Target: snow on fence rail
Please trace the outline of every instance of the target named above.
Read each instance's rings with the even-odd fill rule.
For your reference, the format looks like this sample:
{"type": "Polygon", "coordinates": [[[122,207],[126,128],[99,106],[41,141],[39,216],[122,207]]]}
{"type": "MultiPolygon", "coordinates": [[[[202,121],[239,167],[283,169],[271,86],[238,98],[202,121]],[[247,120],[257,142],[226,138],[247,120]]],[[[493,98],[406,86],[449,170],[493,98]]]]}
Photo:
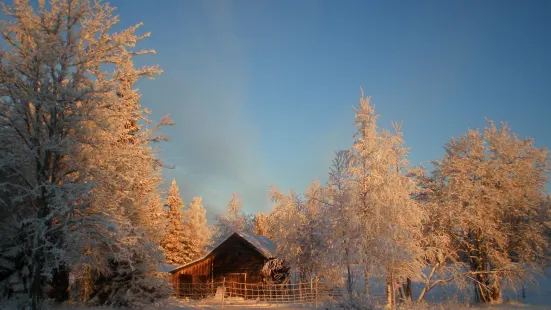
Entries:
{"type": "Polygon", "coordinates": [[[246,300],[255,300],[262,302],[282,304],[287,303],[297,304],[302,303],[316,303],[323,298],[328,297],[340,297],[345,293],[343,289],[327,283],[313,281],[309,282],[280,284],[256,284],[222,281],[224,282],[198,283],[188,283],[180,284],[178,288],[175,292],[175,296],[179,298],[200,299],[214,298],[222,301],[227,300],[235,300],[239,299],[246,300]]]}

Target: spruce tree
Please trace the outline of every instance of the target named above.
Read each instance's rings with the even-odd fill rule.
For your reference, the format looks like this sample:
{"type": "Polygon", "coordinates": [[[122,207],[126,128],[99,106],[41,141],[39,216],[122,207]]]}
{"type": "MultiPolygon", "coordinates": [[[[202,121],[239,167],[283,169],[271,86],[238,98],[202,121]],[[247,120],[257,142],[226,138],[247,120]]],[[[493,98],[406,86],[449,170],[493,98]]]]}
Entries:
{"type": "Polygon", "coordinates": [[[180,195],[180,192],[175,179],[174,179],[171,184],[167,198],[166,203],[167,208],[166,212],[167,224],[167,228],[164,237],[161,242],[161,245],[165,252],[167,264],[183,264],[190,261],[190,257],[189,248],[187,244],[187,233],[184,226],[182,210],[184,207],[184,203],[180,195]]]}

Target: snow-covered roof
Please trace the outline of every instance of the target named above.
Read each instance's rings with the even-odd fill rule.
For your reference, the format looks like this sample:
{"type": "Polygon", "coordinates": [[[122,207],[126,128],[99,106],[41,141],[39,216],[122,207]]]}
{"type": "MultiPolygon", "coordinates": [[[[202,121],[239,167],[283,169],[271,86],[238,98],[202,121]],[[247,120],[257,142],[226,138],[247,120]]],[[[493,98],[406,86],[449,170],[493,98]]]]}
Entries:
{"type": "Polygon", "coordinates": [[[264,256],[269,259],[275,257],[275,246],[271,239],[264,236],[251,234],[244,232],[237,232],[237,234],[247,241],[252,245],[264,256]]]}
{"type": "Polygon", "coordinates": [[[207,254],[200,258],[190,262],[183,265],[175,266],[167,272],[172,272],[177,270],[194,264],[210,256],[215,249],[216,249],[234,235],[238,235],[240,237],[244,239],[250,244],[262,255],[267,259],[274,258],[275,256],[275,245],[272,240],[264,236],[243,232],[234,232],[222,241],[217,244],[211,248],[207,254]]]}
{"type": "Polygon", "coordinates": [[[173,270],[178,267],[180,266],[178,265],[174,265],[162,264],[158,264],[156,270],[158,272],[169,272],[173,270]]]}

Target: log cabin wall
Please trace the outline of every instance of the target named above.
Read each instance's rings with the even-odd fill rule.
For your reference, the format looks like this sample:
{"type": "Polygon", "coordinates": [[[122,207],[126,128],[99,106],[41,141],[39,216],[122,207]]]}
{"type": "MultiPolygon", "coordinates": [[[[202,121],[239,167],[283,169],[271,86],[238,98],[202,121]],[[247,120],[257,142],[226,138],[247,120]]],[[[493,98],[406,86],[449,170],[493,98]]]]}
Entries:
{"type": "Polygon", "coordinates": [[[203,283],[211,279],[212,279],[212,263],[214,258],[213,256],[209,256],[190,265],[182,268],[173,273],[171,279],[172,284],[175,289],[180,286],[180,283],[203,283]],[[181,281],[186,278],[192,279],[191,281],[187,280],[184,282],[181,281]],[[192,277],[181,277],[185,275],[188,275],[192,277]]]}
{"type": "Polygon", "coordinates": [[[235,274],[245,274],[244,279],[239,276],[239,282],[244,281],[247,283],[258,283],[262,282],[262,269],[266,260],[266,258],[262,255],[249,243],[244,239],[236,235],[235,234],[213,251],[214,256],[213,267],[213,277],[215,282],[220,281],[224,278],[235,281],[235,274]],[[233,279],[229,279],[229,274],[234,274],[230,276],[233,279]]]}
{"type": "Polygon", "coordinates": [[[181,283],[198,283],[213,282],[230,281],[252,283],[261,283],[263,278],[262,271],[266,258],[256,250],[256,248],[243,238],[236,234],[234,234],[221,244],[204,258],[186,266],[173,272],[171,280],[172,284],[175,289],[179,288],[181,283]]]}

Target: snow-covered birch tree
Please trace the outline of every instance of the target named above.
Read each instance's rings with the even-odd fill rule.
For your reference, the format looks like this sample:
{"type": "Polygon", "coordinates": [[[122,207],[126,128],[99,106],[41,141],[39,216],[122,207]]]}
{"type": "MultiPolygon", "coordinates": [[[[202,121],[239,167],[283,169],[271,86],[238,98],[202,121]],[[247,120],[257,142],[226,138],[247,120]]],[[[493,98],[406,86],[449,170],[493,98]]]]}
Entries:
{"type": "Polygon", "coordinates": [[[438,213],[445,219],[450,219],[447,230],[457,247],[457,253],[463,260],[475,285],[476,297],[482,302],[495,302],[501,299],[502,285],[507,284],[515,285],[543,266],[548,242],[545,223],[539,215],[543,213],[541,207],[545,201],[550,159],[548,149],[535,147],[533,139],[519,139],[505,123],[499,128],[489,120],[488,125],[483,131],[471,130],[457,138],[453,138],[445,147],[446,153],[443,159],[434,162],[433,183],[439,184],[444,190],[431,202],[439,206],[438,213]]]}
{"type": "MultiPolygon", "coordinates": [[[[148,143],[164,139],[153,135],[156,128],[141,128],[138,123],[147,124],[147,112],[137,104],[140,96],[132,86],[139,79],[161,73],[157,67],[134,68],[132,57],[149,51],[132,51],[137,42],[149,35],[136,35],[138,25],[114,34],[111,29],[118,21],[113,8],[98,1],[39,1],[36,9],[28,1],[18,0],[11,5],[2,5],[5,14],[11,20],[2,22],[1,31],[7,48],[0,53],[0,141],[9,141],[18,147],[1,149],[0,171],[7,181],[0,184],[0,191],[8,194],[5,205],[11,208],[8,212],[15,221],[1,232],[11,232],[11,243],[3,244],[1,254],[19,258],[16,264],[2,264],[3,284],[8,291],[27,295],[31,309],[38,309],[47,293],[60,300],[67,298],[68,268],[74,269],[76,263],[97,270],[108,267],[109,263],[125,261],[131,276],[124,289],[114,291],[139,293],[140,282],[134,276],[144,279],[148,268],[155,263],[152,255],[158,253],[151,232],[162,211],[157,190],[159,162],[148,143]],[[149,219],[143,213],[153,211],[149,219]],[[143,267],[137,268],[138,260],[143,267]]],[[[109,294],[119,302],[131,295],[109,294]]],[[[147,291],[152,292],[151,283],[147,283],[147,291]]],[[[152,294],[141,294],[146,300],[152,294]]],[[[167,118],[161,123],[170,124],[167,118]]]]}
{"type": "Polygon", "coordinates": [[[277,246],[277,255],[285,261],[285,263],[297,270],[301,281],[307,281],[328,278],[332,280],[342,280],[338,262],[330,254],[334,248],[331,242],[332,226],[332,220],[328,212],[325,195],[326,189],[322,187],[316,179],[309,187],[303,197],[292,191],[287,195],[280,192],[277,188],[273,187],[270,193],[274,206],[272,212],[268,218],[268,231],[277,246]]]}
{"type": "Polygon", "coordinates": [[[354,274],[351,265],[357,262],[357,239],[358,235],[357,231],[359,224],[351,208],[353,200],[349,186],[350,186],[351,176],[349,172],[350,158],[350,151],[339,151],[333,160],[330,168],[327,193],[325,196],[326,212],[331,224],[329,228],[331,232],[328,237],[333,248],[330,251],[333,261],[341,262],[342,268],[346,270],[346,285],[347,291],[351,294],[353,290],[354,282],[354,274]]]}
{"type": "Polygon", "coordinates": [[[355,135],[356,139],[352,148],[349,172],[351,176],[350,186],[354,201],[354,212],[360,221],[359,228],[360,238],[358,246],[360,252],[358,256],[359,260],[366,268],[366,292],[368,276],[384,277],[386,279],[388,304],[393,305],[396,300],[396,285],[400,282],[404,282],[409,278],[419,276],[421,265],[420,259],[421,252],[416,239],[420,235],[421,222],[424,217],[423,211],[409,195],[415,191],[415,185],[411,179],[406,176],[407,158],[408,149],[404,147],[403,137],[398,126],[394,125],[395,134],[378,128],[376,122],[378,117],[375,113],[374,106],[370,104],[370,97],[361,97],[360,106],[356,109],[355,124],[358,129],[355,135]]]}
{"type": "Polygon", "coordinates": [[[427,175],[425,167],[421,166],[410,170],[410,176],[415,179],[418,189],[412,196],[420,203],[420,207],[425,211],[426,217],[423,222],[422,236],[418,241],[423,253],[423,258],[428,268],[428,273],[421,273],[423,286],[418,296],[417,302],[421,302],[428,292],[437,286],[446,284],[452,281],[459,290],[466,290],[471,277],[467,266],[462,262],[458,248],[458,240],[453,236],[456,228],[455,219],[456,210],[446,202],[447,189],[446,182],[437,171],[433,171],[432,175],[427,175]]]}

